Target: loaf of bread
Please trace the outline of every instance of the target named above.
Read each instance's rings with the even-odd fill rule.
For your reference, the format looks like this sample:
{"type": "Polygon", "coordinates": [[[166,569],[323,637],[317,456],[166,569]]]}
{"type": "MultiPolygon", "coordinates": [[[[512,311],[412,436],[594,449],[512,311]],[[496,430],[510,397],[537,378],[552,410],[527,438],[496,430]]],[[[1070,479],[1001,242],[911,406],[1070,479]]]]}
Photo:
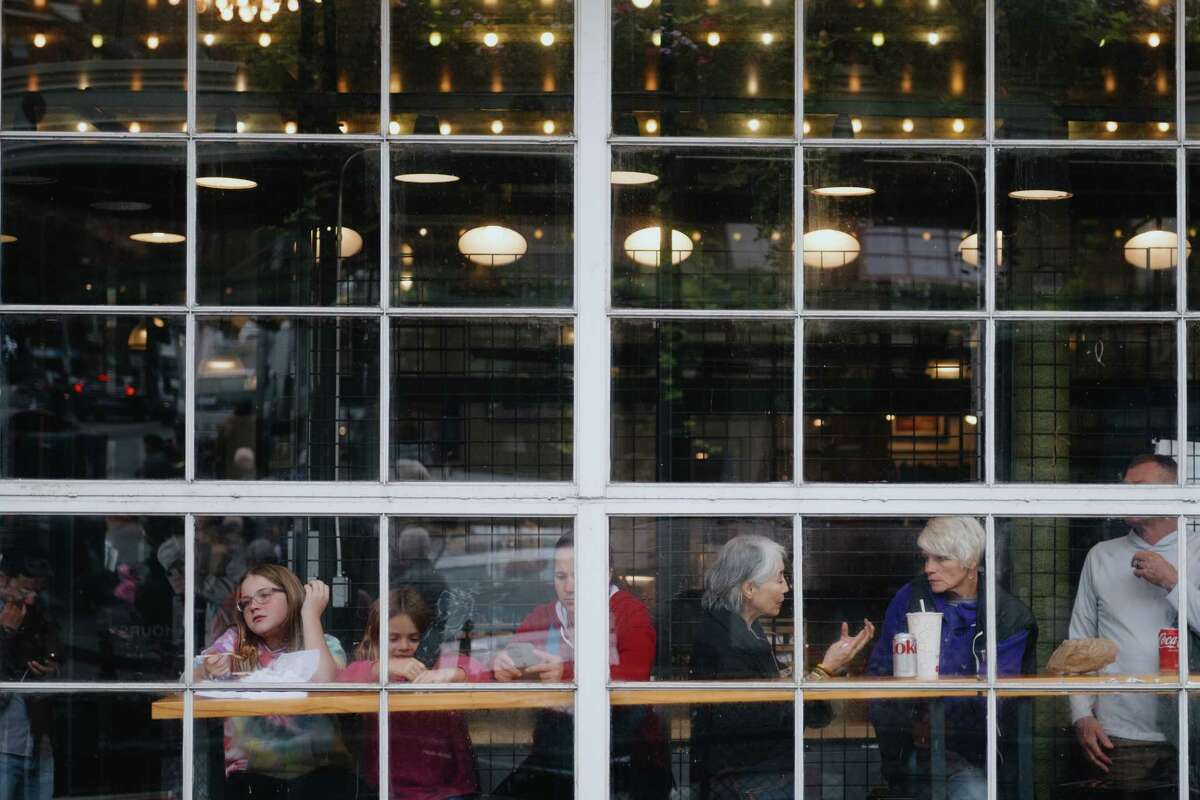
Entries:
{"type": "Polygon", "coordinates": [[[1046,671],[1053,674],[1068,675],[1084,674],[1097,671],[1116,660],[1120,647],[1111,640],[1099,638],[1067,639],[1054,651],[1046,665],[1046,671]]]}

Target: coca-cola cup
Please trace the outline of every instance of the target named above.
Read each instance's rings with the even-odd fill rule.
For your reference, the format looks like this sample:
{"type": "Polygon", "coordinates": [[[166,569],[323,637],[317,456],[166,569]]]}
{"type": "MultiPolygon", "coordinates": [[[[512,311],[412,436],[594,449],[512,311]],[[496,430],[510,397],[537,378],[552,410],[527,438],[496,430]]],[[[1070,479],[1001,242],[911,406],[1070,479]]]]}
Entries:
{"type": "Polygon", "coordinates": [[[907,628],[916,640],[916,679],[937,679],[939,672],[942,618],[942,612],[924,612],[911,612],[907,614],[907,628]]]}
{"type": "Polygon", "coordinates": [[[1179,628],[1161,628],[1158,635],[1160,672],[1173,673],[1178,671],[1179,663],[1179,628]]]}

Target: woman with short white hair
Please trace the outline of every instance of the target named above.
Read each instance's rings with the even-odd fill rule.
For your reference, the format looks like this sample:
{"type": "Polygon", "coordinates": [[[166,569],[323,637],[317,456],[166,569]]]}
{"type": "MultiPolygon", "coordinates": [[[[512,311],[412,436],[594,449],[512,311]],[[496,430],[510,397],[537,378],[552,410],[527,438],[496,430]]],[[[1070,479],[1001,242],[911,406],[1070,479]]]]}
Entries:
{"type": "MultiPolygon", "coordinates": [[[[789,589],[786,577],[787,549],[765,536],[748,534],[729,539],[704,577],[703,614],[694,639],[689,675],[693,680],[775,680],[788,676],[776,659],[773,643],[761,626],[761,618],[779,616],[789,589]]],[[[792,797],[794,781],[793,752],[793,707],[791,703],[756,703],[748,704],[699,704],[692,713],[692,766],[708,800],[751,795],[760,798],[792,797]]],[[[875,631],[871,623],[865,620],[863,630],[852,638],[843,623],[841,639],[833,644],[809,677],[817,680],[842,670],[867,643],[875,631]]],[[[810,727],[828,723],[832,716],[828,704],[807,704],[805,720],[810,727]]]]}
{"type": "MultiPolygon", "coordinates": [[[[986,676],[986,608],[981,569],[986,549],[986,533],[977,519],[965,515],[930,518],[917,539],[923,573],[897,591],[886,611],[881,637],[871,654],[867,674],[893,676],[893,637],[908,630],[906,614],[924,610],[942,613],[939,676],[986,676]]],[[[930,786],[929,748],[917,746],[913,731],[914,723],[923,726],[927,709],[921,702],[892,701],[871,703],[870,714],[880,746],[882,770],[894,793],[920,797],[930,786]]],[[[986,798],[986,704],[977,699],[953,698],[945,701],[946,770],[949,796],[969,800],[986,798]]],[[[996,613],[997,675],[1011,675],[1036,672],[1036,624],[1030,610],[1019,600],[997,586],[996,613]]],[[[1005,732],[1002,744],[1017,738],[1005,732]]]]}

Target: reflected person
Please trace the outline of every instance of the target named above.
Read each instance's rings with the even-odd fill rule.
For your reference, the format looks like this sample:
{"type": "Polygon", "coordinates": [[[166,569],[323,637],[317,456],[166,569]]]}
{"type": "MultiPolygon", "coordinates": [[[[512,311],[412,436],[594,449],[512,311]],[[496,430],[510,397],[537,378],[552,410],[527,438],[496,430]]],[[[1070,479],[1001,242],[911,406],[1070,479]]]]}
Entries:
{"type": "MultiPolygon", "coordinates": [[[[986,676],[986,601],[981,565],[987,544],[984,529],[975,518],[962,516],[930,518],[917,540],[923,564],[922,574],[900,589],[888,605],[881,636],[870,657],[867,673],[876,676],[893,676],[892,637],[907,630],[906,613],[928,610],[943,613],[939,674],[943,676],[986,676]]],[[[882,771],[893,792],[910,797],[930,797],[930,706],[923,701],[883,700],[870,703],[869,712],[879,743],[882,771]]],[[[966,800],[986,799],[987,717],[986,702],[975,698],[951,698],[944,700],[946,771],[949,796],[966,800]]],[[[1032,612],[1018,599],[997,586],[995,631],[998,676],[1035,673],[1037,628],[1032,612]]],[[[1002,747],[1015,743],[1015,705],[1001,708],[1002,747]]]]}
{"type": "MultiPolygon", "coordinates": [[[[1177,554],[1176,517],[1128,517],[1124,520],[1129,529],[1124,537],[1101,542],[1091,548],[1084,562],[1068,631],[1071,639],[1098,637],[1114,641],[1120,648],[1115,662],[1104,669],[1105,674],[1141,675],[1158,673],[1158,633],[1161,627],[1175,627],[1180,599],[1175,565],[1177,554]]],[[[1106,789],[1124,791],[1156,783],[1163,796],[1174,796],[1177,777],[1176,732],[1165,733],[1173,717],[1164,713],[1156,696],[1143,693],[1105,693],[1071,696],[1070,706],[1075,735],[1088,763],[1092,781],[1106,789]]],[[[1156,455],[1134,457],[1124,473],[1124,484],[1176,484],[1178,467],[1172,458],[1156,455]]],[[[1188,592],[1188,609],[1193,631],[1200,631],[1200,591],[1193,587],[1188,592]]],[[[1188,567],[1200,570],[1200,551],[1194,538],[1187,538],[1188,567]]]]}
{"type": "MultiPolygon", "coordinates": [[[[774,645],[762,627],[761,618],[779,616],[789,589],[785,574],[788,553],[782,545],[762,535],[746,534],[729,539],[704,578],[703,615],[694,638],[689,673],[691,680],[777,680],[788,675],[776,659],[774,645]]],[[[707,800],[752,796],[764,800],[792,798],[794,789],[794,706],[790,703],[699,704],[692,710],[692,767],[707,800]]],[[[810,678],[817,679],[841,672],[865,646],[875,631],[868,620],[860,633],[852,638],[844,625],[842,638],[831,646],[810,678]]],[[[816,728],[828,724],[833,715],[827,703],[806,703],[805,724],[816,728]]]]}

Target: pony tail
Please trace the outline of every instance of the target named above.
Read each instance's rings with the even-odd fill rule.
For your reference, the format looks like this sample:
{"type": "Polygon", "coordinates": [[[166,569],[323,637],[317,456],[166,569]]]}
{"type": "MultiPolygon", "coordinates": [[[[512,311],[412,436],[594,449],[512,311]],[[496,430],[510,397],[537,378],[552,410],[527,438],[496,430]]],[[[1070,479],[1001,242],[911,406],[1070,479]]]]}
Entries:
{"type": "Polygon", "coordinates": [[[237,671],[250,672],[259,668],[259,655],[258,650],[255,644],[247,640],[247,638],[239,635],[237,643],[234,650],[234,666],[237,671]]]}

